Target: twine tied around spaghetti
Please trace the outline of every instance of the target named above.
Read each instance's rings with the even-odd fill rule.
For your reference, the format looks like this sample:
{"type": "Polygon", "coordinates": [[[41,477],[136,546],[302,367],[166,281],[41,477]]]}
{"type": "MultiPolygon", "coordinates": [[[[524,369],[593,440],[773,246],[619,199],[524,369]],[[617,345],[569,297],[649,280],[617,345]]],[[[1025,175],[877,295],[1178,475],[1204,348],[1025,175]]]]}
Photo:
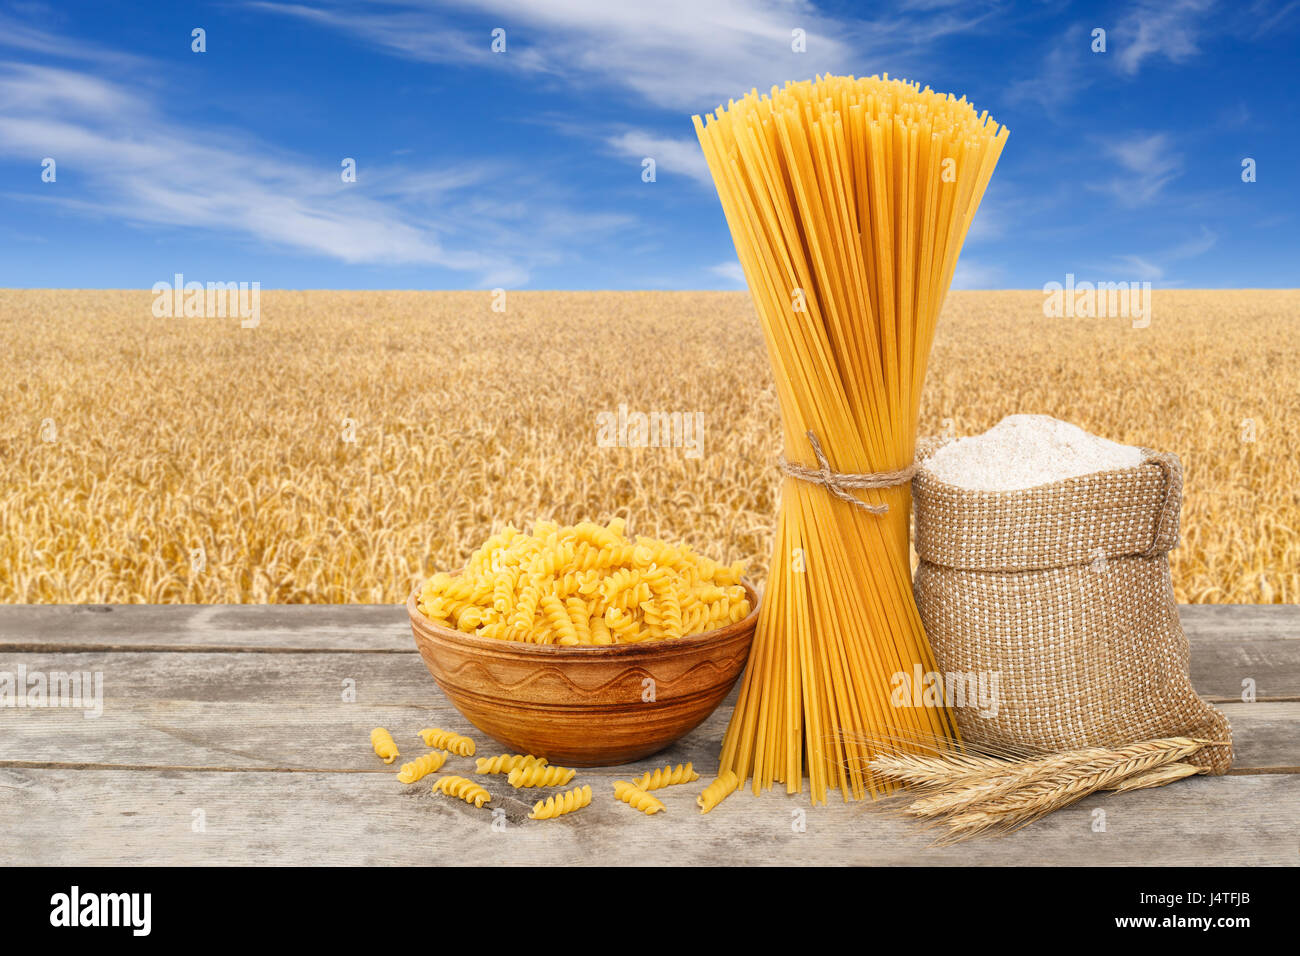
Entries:
{"type": "Polygon", "coordinates": [[[911,480],[917,469],[915,462],[901,469],[893,471],[871,473],[842,473],[833,471],[814,431],[810,430],[806,433],[820,468],[810,468],[781,458],[780,469],[785,475],[813,484],[821,485],[836,497],[856,507],[876,515],[882,515],[890,511],[887,504],[871,504],[852,494],[852,490],[871,489],[882,489],[905,484],[911,480]]]}

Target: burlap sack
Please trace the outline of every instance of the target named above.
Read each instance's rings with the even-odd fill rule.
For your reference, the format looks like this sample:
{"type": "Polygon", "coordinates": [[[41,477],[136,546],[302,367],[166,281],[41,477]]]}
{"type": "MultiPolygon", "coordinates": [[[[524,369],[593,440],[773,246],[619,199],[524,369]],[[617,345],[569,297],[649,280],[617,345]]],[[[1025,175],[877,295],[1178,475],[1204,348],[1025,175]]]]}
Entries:
{"type": "MultiPolygon", "coordinates": [[[[1188,643],[1178,618],[1167,554],[1177,544],[1183,475],[1177,456],[1147,451],[1144,463],[1136,468],[1094,474],[1024,490],[1004,492],[970,491],[942,482],[922,464],[914,479],[915,548],[921,561],[913,584],[921,615],[941,673],[998,674],[997,714],[970,706],[953,709],[963,738],[968,743],[1048,753],[1094,746],[1116,747],[1171,735],[1230,741],[1227,717],[1195,695],[1188,675],[1188,643]]],[[[1217,774],[1231,766],[1231,747],[1207,747],[1186,760],[1217,774]]]]}

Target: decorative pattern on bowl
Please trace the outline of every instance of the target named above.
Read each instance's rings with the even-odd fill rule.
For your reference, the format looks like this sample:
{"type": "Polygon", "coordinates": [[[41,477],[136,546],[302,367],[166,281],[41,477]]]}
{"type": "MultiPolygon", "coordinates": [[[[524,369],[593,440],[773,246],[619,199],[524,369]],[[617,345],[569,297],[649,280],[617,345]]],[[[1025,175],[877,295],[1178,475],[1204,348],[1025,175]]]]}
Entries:
{"type": "Polygon", "coordinates": [[[752,610],[741,622],[682,639],[602,646],[538,645],[479,637],[434,624],[416,608],[417,591],[408,598],[407,607],[415,642],[429,671],[448,699],[476,727],[512,751],[546,756],[551,762],[577,766],[600,766],[627,763],[661,751],[704,721],[721,703],[744,668],[757,622],[759,599],[751,584],[744,582],[752,610]]]}

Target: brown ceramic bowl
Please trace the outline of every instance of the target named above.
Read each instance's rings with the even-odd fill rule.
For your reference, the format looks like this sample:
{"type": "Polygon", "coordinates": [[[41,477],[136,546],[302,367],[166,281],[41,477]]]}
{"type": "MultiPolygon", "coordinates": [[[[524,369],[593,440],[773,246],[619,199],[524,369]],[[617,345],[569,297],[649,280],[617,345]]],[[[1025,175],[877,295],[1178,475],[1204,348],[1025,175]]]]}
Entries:
{"type": "Polygon", "coordinates": [[[703,722],[723,700],[743,669],[755,631],[759,600],[751,584],[744,582],[752,612],[740,622],[709,632],[677,640],[603,646],[537,645],[480,637],[434,624],[416,608],[417,591],[408,598],[407,607],[417,648],[434,679],[455,707],[476,727],[513,751],[547,757],[552,763],[576,766],[605,766],[630,762],[659,752],[703,722]],[[653,680],[654,700],[642,700],[648,689],[647,678],[653,680]]]}

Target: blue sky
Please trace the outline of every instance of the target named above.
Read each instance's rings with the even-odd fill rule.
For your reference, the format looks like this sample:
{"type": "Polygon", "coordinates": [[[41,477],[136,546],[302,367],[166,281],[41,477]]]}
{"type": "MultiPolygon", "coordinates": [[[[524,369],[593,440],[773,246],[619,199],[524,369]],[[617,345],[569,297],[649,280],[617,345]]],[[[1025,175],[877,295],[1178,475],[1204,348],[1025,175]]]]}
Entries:
{"type": "Polygon", "coordinates": [[[1044,2],[858,4],[725,0],[498,2],[267,0],[188,3],[0,2],[0,287],[146,288],[181,271],[189,281],[259,281],[263,288],[744,288],[723,218],[689,119],[748,89],[828,71],[901,76],[966,96],[1011,128],[1011,138],[966,245],[954,284],[965,288],[1036,288],[1073,272],[1079,279],[1151,281],[1157,287],[1296,287],[1300,252],[1299,0],[1234,3],[1191,0],[1084,5],[1044,2]],[[642,182],[642,158],[656,158],[657,182],[642,182]],[[339,177],[345,156],[357,160],[357,182],[339,177]],[[1245,157],[1257,161],[1257,182],[1241,182],[1245,157]],[[1091,51],[1093,29],[1106,29],[1106,53],[1091,51]],[[191,51],[194,27],[206,30],[206,53],[191,51]],[[505,53],[490,50],[494,28],[505,29],[505,53]],[[806,53],[790,49],[794,29],[806,31],[806,53]],[[55,159],[55,182],[42,182],[42,160],[55,159]]]}

